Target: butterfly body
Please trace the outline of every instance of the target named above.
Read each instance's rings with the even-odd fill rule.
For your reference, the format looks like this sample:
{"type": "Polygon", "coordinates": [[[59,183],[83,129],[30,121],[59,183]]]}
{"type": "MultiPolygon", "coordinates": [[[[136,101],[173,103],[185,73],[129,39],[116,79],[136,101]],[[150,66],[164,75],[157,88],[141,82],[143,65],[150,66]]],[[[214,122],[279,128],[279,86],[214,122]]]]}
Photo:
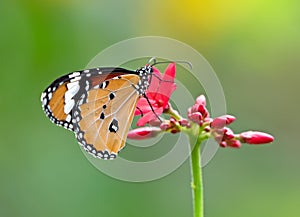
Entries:
{"type": "Polygon", "coordinates": [[[57,79],[48,86],[42,94],[41,98],[43,110],[48,118],[54,123],[74,132],[79,144],[89,153],[96,157],[103,159],[114,159],[120,150],[124,147],[128,131],[132,121],[137,101],[142,96],[144,96],[149,84],[153,70],[151,66],[147,65],[135,71],[119,68],[96,68],[74,72],[63,76],[57,79]]]}

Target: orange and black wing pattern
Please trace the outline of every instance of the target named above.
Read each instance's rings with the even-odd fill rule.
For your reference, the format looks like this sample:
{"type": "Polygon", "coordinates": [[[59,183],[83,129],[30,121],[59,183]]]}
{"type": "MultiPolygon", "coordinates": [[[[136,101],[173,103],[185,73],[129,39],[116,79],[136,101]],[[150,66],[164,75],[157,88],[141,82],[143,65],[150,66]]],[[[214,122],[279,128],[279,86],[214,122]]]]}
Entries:
{"type": "Polygon", "coordinates": [[[114,159],[118,153],[125,145],[126,138],[130,127],[138,98],[143,95],[148,86],[149,73],[152,73],[152,67],[144,67],[139,70],[132,71],[121,68],[97,68],[74,72],[59,78],[46,88],[41,97],[42,105],[44,112],[51,121],[56,124],[74,132],[79,144],[89,153],[96,157],[103,159],[114,159]]]}
{"type": "Polygon", "coordinates": [[[73,119],[72,112],[76,102],[80,96],[88,91],[94,86],[101,83],[107,79],[120,75],[132,72],[125,69],[119,68],[95,68],[93,69],[73,72],[69,74],[63,76],[57,79],[48,86],[43,92],[41,96],[42,107],[46,115],[52,122],[69,130],[73,131],[73,127],[72,120],[73,119]]]}

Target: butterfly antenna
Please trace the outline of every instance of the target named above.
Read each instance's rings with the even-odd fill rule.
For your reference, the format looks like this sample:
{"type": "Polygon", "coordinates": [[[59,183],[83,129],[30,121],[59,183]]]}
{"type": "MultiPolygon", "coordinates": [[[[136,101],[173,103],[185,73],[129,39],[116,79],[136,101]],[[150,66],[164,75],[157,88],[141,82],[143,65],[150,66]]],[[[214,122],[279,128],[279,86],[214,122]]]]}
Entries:
{"type": "Polygon", "coordinates": [[[171,61],[165,61],[157,62],[155,57],[152,57],[148,62],[149,65],[153,66],[158,64],[171,63],[175,63],[173,62],[178,63],[187,64],[191,70],[193,68],[192,63],[188,61],[183,60],[171,61]],[[153,62],[153,64],[149,64],[152,62],[153,62]]]}
{"type": "Polygon", "coordinates": [[[152,66],[156,64],[156,57],[152,57],[148,62],[148,64],[152,66]],[[152,65],[149,63],[153,62],[153,64],[152,65]]]}

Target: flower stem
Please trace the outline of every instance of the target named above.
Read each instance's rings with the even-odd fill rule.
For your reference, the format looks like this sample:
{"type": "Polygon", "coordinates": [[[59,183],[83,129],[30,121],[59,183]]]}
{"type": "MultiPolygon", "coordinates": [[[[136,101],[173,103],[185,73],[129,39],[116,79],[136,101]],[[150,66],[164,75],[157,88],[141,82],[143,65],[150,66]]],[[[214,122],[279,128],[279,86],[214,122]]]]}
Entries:
{"type": "Polygon", "coordinates": [[[200,145],[202,141],[198,136],[194,149],[192,150],[191,159],[191,165],[192,169],[191,170],[193,179],[192,180],[193,199],[194,213],[194,217],[202,217],[204,216],[203,207],[203,191],[202,178],[200,150],[200,145]]]}
{"type": "Polygon", "coordinates": [[[177,120],[183,119],[182,118],[178,112],[179,111],[174,110],[171,105],[170,103],[169,106],[167,110],[163,112],[167,113],[177,120]]]}

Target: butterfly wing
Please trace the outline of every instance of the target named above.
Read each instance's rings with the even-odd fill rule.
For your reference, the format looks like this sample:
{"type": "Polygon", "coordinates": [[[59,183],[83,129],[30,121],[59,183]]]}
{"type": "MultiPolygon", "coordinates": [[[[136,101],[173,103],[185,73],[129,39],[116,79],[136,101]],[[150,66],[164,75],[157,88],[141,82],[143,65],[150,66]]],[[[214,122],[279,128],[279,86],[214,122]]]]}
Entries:
{"type": "Polygon", "coordinates": [[[73,131],[74,127],[72,121],[74,119],[73,114],[73,109],[80,96],[81,96],[88,91],[93,87],[100,84],[107,79],[120,75],[131,73],[133,72],[122,68],[113,68],[96,68],[74,72],[63,76],[57,79],[49,85],[41,95],[42,106],[44,111],[46,115],[51,121],[59,126],[62,126],[69,130],[73,131]]]}
{"type": "Polygon", "coordinates": [[[134,74],[126,74],[114,77],[106,80],[102,83],[93,87],[93,88],[86,93],[81,95],[76,105],[73,114],[74,118],[74,131],[79,144],[83,146],[86,151],[96,157],[104,159],[114,159],[120,150],[124,147],[128,131],[132,121],[137,101],[139,97],[139,93],[135,88],[137,87],[140,80],[139,76],[134,74]]]}

